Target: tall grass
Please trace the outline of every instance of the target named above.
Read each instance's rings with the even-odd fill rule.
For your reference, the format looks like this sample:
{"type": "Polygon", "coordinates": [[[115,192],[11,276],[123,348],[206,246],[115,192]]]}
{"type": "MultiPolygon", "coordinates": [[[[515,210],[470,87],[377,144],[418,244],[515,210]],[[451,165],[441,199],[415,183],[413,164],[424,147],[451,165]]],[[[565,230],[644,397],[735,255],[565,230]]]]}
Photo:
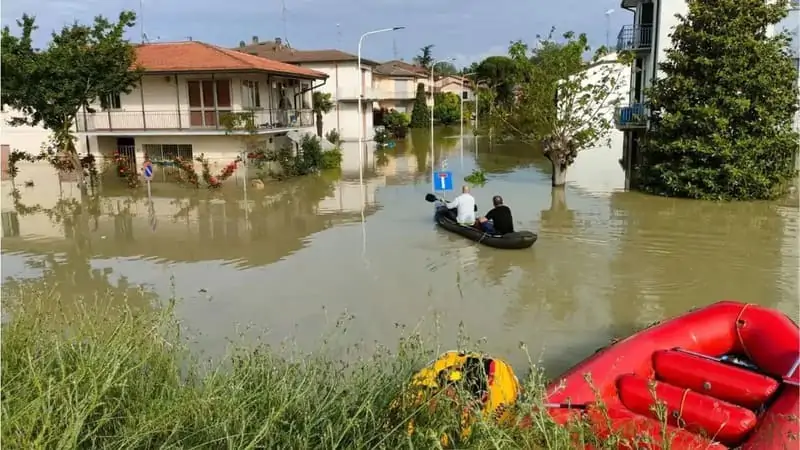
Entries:
{"type": "MultiPolygon", "coordinates": [[[[389,406],[402,393],[412,374],[435,356],[417,334],[402,339],[396,349],[378,348],[372,355],[345,364],[327,352],[304,354],[290,348],[272,348],[266,345],[232,348],[227,358],[215,364],[201,362],[189,352],[171,303],[158,309],[136,310],[126,306],[108,307],[97,301],[59,306],[57,297],[27,287],[3,297],[6,319],[2,328],[2,447],[13,449],[135,448],[228,449],[278,448],[283,449],[359,449],[440,448],[444,434],[460,448],[530,448],[573,449],[577,444],[566,430],[553,424],[545,412],[534,413],[531,428],[505,427],[479,419],[466,441],[459,442],[459,415],[450,408],[409,407],[396,412],[389,406]],[[407,433],[408,421],[413,418],[416,432],[407,433]]],[[[532,368],[519,409],[533,411],[545,385],[539,371],[532,368]]]]}

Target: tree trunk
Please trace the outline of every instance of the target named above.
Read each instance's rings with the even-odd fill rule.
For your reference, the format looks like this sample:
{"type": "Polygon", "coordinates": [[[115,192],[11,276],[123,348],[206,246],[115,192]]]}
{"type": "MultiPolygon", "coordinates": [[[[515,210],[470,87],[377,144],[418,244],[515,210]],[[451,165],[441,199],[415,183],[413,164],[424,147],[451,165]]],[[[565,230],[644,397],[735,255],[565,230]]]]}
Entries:
{"type": "Polygon", "coordinates": [[[566,200],[565,189],[551,189],[551,195],[550,212],[560,212],[568,210],[566,200]]]}
{"type": "Polygon", "coordinates": [[[76,180],[78,185],[82,192],[88,189],[86,185],[85,185],[83,169],[80,158],[75,148],[69,148],[71,147],[68,143],[65,150],[69,156],[72,162],[73,168],[76,174],[76,180]]]}
{"type": "Polygon", "coordinates": [[[322,114],[318,112],[317,114],[316,112],[316,123],[317,133],[318,137],[322,138],[323,136],[323,127],[322,114]]]}
{"type": "Polygon", "coordinates": [[[568,165],[551,160],[552,168],[552,187],[563,188],[566,182],[566,177],[568,165]]]}

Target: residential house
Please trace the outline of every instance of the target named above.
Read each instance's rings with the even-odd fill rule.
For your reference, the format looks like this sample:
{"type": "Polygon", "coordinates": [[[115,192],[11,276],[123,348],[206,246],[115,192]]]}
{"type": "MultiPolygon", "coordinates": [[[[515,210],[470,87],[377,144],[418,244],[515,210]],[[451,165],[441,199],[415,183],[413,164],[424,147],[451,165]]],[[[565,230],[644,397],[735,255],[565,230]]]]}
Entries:
{"type": "MultiPolygon", "coordinates": [[[[645,93],[655,80],[663,76],[659,64],[666,59],[666,50],[672,47],[671,33],[678,22],[676,15],[684,15],[688,13],[687,1],[669,0],[622,0],[620,7],[633,13],[633,23],[622,27],[617,38],[617,51],[632,51],[635,56],[632,69],[628,103],[618,109],[615,115],[616,127],[624,132],[623,151],[623,162],[626,174],[626,185],[630,184],[631,169],[639,158],[639,143],[647,128],[648,122],[648,113],[645,107],[646,99],[645,93]]],[[[795,16],[795,22],[799,3],[795,1],[792,5],[792,12],[795,16]]],[[[793,47],[797,48],[797,41],[793,47]]]]}
{"type": "Polygon", "coordinates": [[[372,110],[374,101],[378,99],[377,91],[373,88],[372,73],[377,63],[366,59],[361,59],[361,71],[359,75],[357,55],[352,54],[333,49],[321,50],[297,50],[290,47],[277,38],[272,41],[259,41],[255,35],[249,45],[242,41],[236,51],[290,64],[326,74],[329,78],[317,87],[320,92],[330,93],[335,103],[334,109],[323,116],[323,134],[335,128],[344,141],[357,140],[359,135],[359,127],[361,127],[365,139],[371,140],[373,136],[372,110]],[[359,124],[358,101],[360,93],[363,93],[361,122],[359,124]]]}
{"type": "Polygon", "coordinates": [[[439,78],[435,81],[436,93],[452,93],[457,95],[462,98],[465,102],[469,102],[474,101],[475,95],[471,85],[471,81],[467,78],[455,75],[450,75],[439,78]]]}
{"type": "Polygon", "coordinates": [[[402,112],[411,113],[415,102],[417,87],[421,82],[427,93],[430,89],[429,74],[424,68],[399,60],[392,60],[376,66],[373,70],[373,83],[379,96],[376,107],[396,110],[402,112]]]}
{"type": "Polygon", "coordinates": [[[144,70],[143,77],[130,93],[117,95],[108,99],[108,108],[102,109],[99,104],[94,105],[95,112],[83,112],[77,119],[77,132],[90,138],[90,150],[107,156],[117,151],[128,155],[138,167],[145,155],[154,160],[171,161],[178,156],[189,159],[203,154],[214,163],[212,169],[228,163],[244,150],[244,141],[224,127],[224,115],[234,113],[243,113],[251,117],[256,127],[256,135],[263,140],[267,148],[276,149],[289,143],[305,133],[314,132],[314,117],[311,111],[311,91],[327,78],[325,74],[306,68],[241,53],[196,41],[143,44],[136,47],[137,62],[144,70]]]}

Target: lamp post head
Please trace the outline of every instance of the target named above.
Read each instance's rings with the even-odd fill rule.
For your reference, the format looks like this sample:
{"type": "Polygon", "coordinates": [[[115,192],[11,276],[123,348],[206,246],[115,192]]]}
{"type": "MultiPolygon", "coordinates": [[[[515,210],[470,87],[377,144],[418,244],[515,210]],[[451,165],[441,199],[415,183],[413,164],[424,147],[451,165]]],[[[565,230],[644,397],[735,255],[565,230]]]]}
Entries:
{"type": "Polygon", "coordinates": [[[404,26],[395,26],[397,27],[393,27],[392,30],[393,31],[401,30],[407,28],[404,26]]]}

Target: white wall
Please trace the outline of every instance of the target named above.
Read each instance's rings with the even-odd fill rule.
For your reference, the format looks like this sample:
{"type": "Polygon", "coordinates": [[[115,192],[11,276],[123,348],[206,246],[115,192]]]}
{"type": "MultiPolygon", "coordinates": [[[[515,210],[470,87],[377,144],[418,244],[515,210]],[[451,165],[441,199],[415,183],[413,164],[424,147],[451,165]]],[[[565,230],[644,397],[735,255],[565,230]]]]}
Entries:
{"type": "Polygon", "coordinates": [[[615,128],[613,124],[615,105],[615,98],[624,101],[628,98],[631,71],[629,65],[616,62],[617,54],[613,52],[600,60],[605,63],[589,68],[584,84],[599,84],[604,76],[609,75],[617,82],[617,86],[600,112],[611,122],[611,128],[605,138],[601,139],[597,147],[582,150],[571,167],[567,170],[567,181],[577,186],[593,192],[610,192],[624,189],[625,183],[625,175],[619,161],[622,155],[623,132],[615,128]]]}
{"type": "MultiPolygon", "coordinates": [[[[318,89],[322,92],[330,93],[336,104],[333,110],[323,116],[323,134],[333,129],[337,129],[344,140],[358,140],[358,116],[357,99],[359,95],[359,79],[357,62],[352,62],[336,62],[298,63],[297,65],[318,71],[330,75],[326,83],[318,89]]],[[[362,75],[364,91],[367,97],[375,96],[377,90],[373,88],[372,67],[362,65],[362,75]]],[[[364,107],[365,119],[364,138],[371,141],[374,135],[372,117],[372,103],[367,101],[364,107]]]]}
{"type": "MultiPolygon", "coordinates": [[[[11,151],[18,149],[33,154],[37,154],[40,152],[42,145],[48,141],[51,133],[40,124],[34,127],[28,126],[12,126],[7,122],[14,117],[20,116],[19,112],[5,106],[0,116],[0,144],[4,145],[8,145],[11,151]]],[[[84,138],[76,140],[76,147],[79,153],[84,153],[86,149],[84,138]]]]}

